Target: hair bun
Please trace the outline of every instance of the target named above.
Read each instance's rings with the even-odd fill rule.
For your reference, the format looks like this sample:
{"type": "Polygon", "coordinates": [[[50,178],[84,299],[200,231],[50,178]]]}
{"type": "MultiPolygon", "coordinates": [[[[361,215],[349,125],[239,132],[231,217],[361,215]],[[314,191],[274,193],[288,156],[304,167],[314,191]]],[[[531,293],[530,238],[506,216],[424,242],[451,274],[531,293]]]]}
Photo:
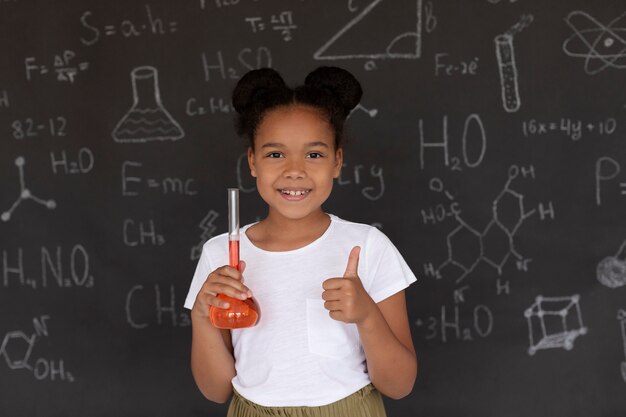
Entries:
{"type": "Polygon", "coordinates": [[[257,98],[269,90],[287,87],[281,75],[275,70],[271,68],[262,68],[247,72],[238,82],[233,91],[232,98],[232,104],[236,111],[240,114],[251,106],[257,98]]]}
{"type": "Polygon", "coordinates": [[[362,89],[360,84],[356,78],[348,71],[339,67],[325,66],[321,66],[309,73],[305,80],[305,85],[316,88],[329,91],[335,98],[338,102],[345,110],[345,117],[359,104],[362,95],[362,89]]]}

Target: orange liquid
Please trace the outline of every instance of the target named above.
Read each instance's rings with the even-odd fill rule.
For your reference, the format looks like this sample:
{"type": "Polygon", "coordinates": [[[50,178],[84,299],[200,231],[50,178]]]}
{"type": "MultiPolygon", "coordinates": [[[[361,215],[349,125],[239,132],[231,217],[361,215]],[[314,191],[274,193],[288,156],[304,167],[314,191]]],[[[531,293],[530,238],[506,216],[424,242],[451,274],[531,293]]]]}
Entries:
{"type": "MultiPolygon", "coordinates": [[[[223,294],[218,294],[217,297],[229,303],[229,308],[223,309],[212,306],[210,308],[210,320],[216,328],[230,329],[251,327],[257,324],[259,316],[259,310],[257,305],[253,299],[249,298],[245,300],[236,299],[223,294]]],[[[229,240],[229,265],[239,269],[239,240],[229,240]]]]}
{"type": "Polygon", "coordinates": [[[229,265],[239,270],[239,241],[237,240],[229,240],[229,265]]]}

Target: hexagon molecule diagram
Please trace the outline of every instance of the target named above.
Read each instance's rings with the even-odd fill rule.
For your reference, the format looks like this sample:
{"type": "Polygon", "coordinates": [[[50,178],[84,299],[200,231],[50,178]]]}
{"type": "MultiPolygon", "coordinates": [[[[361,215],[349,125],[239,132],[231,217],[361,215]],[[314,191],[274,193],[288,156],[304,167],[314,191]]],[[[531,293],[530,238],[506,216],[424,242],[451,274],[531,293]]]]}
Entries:
{"type": "Polygon", "coordinates": [[[579,301],[579,295],[560,297],[546,297],[539,295],[532,306],[525,310],[524,314],[528,322],[530,347],[528,351],[530,355],[534,355],[539,349],[562,348],[568,350],[573,349],[573,345],[576,338],[587,333],[587,328],[583,324],[579,301]]]}
{"type": "Polygon", "coordinates": [[[10,369],[33,369],[29,364],[29,360],[35,341],[36,335],[34,334],[29,338],[21,331],[13,331],[6,334],[0,347],[0,356],[4,356],[6,363],[10,369]]]}
{"type": "MultiPolygon", "coordinates": [[[[457,284],[474,270],[481,260],[497,270],[501,276],[503,268],[509,259],[513,257],[520,263],[525,264],[526,262],[516,249],[514,243],[514,238],[524,221],[536,213],[537,209],[527,210],[525,206],[524,196],[511,188],[511,182],[520,175],[520,168],[514,165],[509,168],[507,181],[502,190],[492,202],[492,218],[481,232],[471,226],[461,218],[459,214],[455,212],[455,218],[459,224],[447,237],[448,258],[435,270],[431,265],[426,268],[426,273],[436,274],[438,277],[451,275],[456,277],[457,284]]],[[[546,212],[553,217],[554,213],[550,202],[550,208],[546,211],[540,203],[541,219],[543,220],[546,212]]]]}

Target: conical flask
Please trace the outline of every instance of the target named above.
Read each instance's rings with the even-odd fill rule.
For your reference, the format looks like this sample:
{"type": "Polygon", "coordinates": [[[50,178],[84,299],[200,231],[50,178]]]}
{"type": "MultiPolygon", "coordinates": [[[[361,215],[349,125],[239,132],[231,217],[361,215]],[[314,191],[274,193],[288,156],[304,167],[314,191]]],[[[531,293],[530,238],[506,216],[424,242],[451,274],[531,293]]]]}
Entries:
{"type": "MultiPolygon", "coordinates": [[[[214,306],[210,306],[210,320],[215,327],[225,329],[231,329],[251,327],[257,324],[260,314],[260,309],[252,297],[245,300],[236,299],[223,294],[218,294],[217,297],[229,303],[229,308],[225,309],[218,308],[214,306]]],[[[228,188],[229,238],[229,266],[239,269],[239,190],[235,188],[228,188]]]]}
{"type": "Polygon", "coordinates": [[[123,118],[119,121],[112,134],[114,141],[125,143],[171,140],[178,140],[185,136],[181,127],[165,108],[161,101],[158,80],[158,74],[156,68],[149,66],[142,66],[134,69],[131,73],[131,77],[133,89],[133,105],[123,118]]]}

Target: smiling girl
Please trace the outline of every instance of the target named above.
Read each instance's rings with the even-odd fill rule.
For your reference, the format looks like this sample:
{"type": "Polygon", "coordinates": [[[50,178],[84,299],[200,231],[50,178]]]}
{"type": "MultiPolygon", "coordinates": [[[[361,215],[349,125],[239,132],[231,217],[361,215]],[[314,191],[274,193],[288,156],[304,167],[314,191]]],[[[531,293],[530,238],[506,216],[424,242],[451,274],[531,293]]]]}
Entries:
{"type": "Polygon", "coordinates": [[[389,239],[375,227],[343,220],[323,210],[322,205],[330,195],[343,163],[342,134],[344,121],[361,99],[361,86],[350,72],[334,67],[319,67],[306,77],[304,85],[291,89],[275,70],[266,68],[248,72],[238,83],[233,93],[233,104],[238,113],[237,132],[249,139],[248,162],[259,193],[268,206],[267,216],[262,220],[241,228],[241,261],[239,270],[228,266],[228,234],[214,237],[205,244],[185,304],[191,311],[193,335],[191,365],[196,384],[206,398],[223,404],[232,396],[228,417],[285,416],[385,416],[381,393],[396,400],[411,393],[417,373],[417,362],[407,315],[404,290],[416,279],[403,258],[389,239]],[[250,328],[229,330],[214,328],[209,319],[209,307],[228,308],[227,302],[217,297],[218,292],[241,300],[254,296],[263,310],[258,325],[250,328]]]}

